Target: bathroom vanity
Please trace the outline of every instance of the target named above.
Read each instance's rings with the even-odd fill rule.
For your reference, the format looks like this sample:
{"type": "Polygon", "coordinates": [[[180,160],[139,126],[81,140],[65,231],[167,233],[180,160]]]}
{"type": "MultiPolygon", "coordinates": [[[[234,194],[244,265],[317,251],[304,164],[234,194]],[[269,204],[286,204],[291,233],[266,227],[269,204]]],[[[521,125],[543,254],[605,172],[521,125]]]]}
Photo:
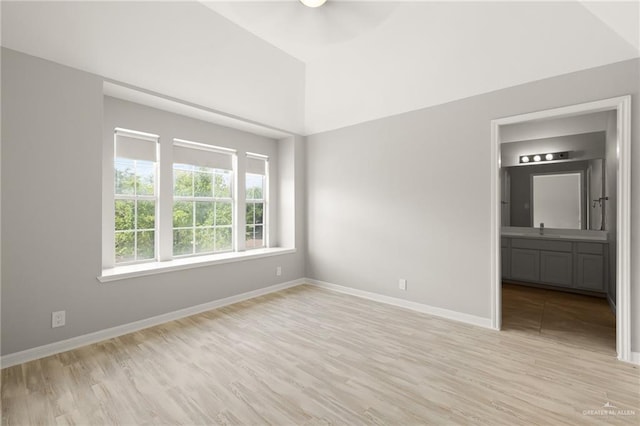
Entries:
{"type": "Polygon", "coordinates": [[[527,232],[522,233],[503,231],[501,241],[502,263],[502,276],[504,280],[557,287],[558,289],[588,292],[606,293],[608,276],[608,259],[609,251],[605,233],[591,233],[586,235],[578,233],[540,235],[539,233],[527,232]]]}
{"type": "Polygon", "coordinates": [[[502,276],[505,281],[602,296],[607,295],[615,301],[615,271],[609,270],[615,262],[616,251],[615,238],[616,217],[615,203],[609,203],[609,195],[616,193],[615,170],[608,168],[606,131],[527,140],[501,144],[501,232],[502,276]]]}

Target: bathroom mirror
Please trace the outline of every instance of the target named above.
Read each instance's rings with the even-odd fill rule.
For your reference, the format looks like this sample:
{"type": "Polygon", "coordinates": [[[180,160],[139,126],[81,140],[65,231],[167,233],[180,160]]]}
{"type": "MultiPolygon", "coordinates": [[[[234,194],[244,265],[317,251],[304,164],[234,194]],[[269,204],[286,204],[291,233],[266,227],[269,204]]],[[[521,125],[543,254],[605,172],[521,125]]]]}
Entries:
{"type": "Polygon", "coordinates": [[[531,207],[531,213],[533,217],[533,226],[564,229],[582,229],[583,216],[582,199],[583,193],[582,189],[583,173],[579,171],[575,172],[536,174],[531,175],[532,200],[531,207]]]}
{"type": "Polygon", "coordinates": [[[541,222],[546,228],[577,229],[603,230],[604,202],[592,202],[602,198],[604,193],[604,179],[605,175],[603,158],[589,160],[513,166],[501,168],[502,192],[502,226],[523,227],[539,227],[541,222]]]}

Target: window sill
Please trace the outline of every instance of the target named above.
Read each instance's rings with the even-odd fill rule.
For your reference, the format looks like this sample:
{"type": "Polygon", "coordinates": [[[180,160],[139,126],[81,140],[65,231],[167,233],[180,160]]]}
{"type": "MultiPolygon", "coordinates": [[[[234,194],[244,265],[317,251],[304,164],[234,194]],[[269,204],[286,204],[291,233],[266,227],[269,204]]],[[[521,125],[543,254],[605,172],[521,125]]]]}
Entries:
{"type": "Polygon", "coordinates": [[[279,255],[294,253],[298,250],[294,248],[267,248],[265,249],[258,249],[241,252],[236,252],[205,256],[201,256],[170,260],[171,261],[145,263],[133,265],[120,266],[103,270],[101,275],[96,278],[102,283],[149,275],[221,264],[228,263],[238,262],[279,255]]]}

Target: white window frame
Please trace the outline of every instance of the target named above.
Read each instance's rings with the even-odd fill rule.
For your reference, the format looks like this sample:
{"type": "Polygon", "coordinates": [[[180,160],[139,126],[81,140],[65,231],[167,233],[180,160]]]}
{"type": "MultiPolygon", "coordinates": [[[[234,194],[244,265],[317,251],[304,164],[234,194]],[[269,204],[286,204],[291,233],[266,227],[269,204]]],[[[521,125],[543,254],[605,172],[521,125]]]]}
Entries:
{"type": "MultiPolygon", "coordinates": [[[[243,198],[243,214],[246,214],[246,203],[250,202],[254,203],[259,202],[263,202],[263,221],[262,225],[263,231],[263,245],[259,247],[246,248],[246,238],[245,238],[247,223],[246,216],[242,234],[242,239],[245,244],[245,250],[257,250],[271,247],[269,239],[270,234],[269,230],[270,224],[269,210],[270,206],[269,201],[269,189],[270,185],[269,178],[269,157],[266,155],[250,152],[246,152],[246,158],[265,162],[264,163],[264,182],[262,199],[258,200],[247,200],[246,195],[243,198]]],[[[244,175],[253,174],[245,168],[244,175]]]]}
{"type": "MultiPolygon", "coordinates": [[[[114,223],[115,225],[115,203],[120,200],[123,201],[134,201],[134,229],[130,230],[116,230],[114,225],[114,265],[123,265],[135,263],[148,262],[156,261],[157,257],[157,240],[157,226],[156,226],[158,214],[157,177],[157,162],[155,162],[154,179],[154,195],[143,195],[137,194],[137,185],[135,185],[134,194],[117,194],[114,188],[114,223]],[[115,257],[115,235],[127,232],[134,232],[134,260],[126,262],[116,262],[115,257]],[[141,230],[137,228],[138,216],[138,201],[154,201],[154,227],[141,230]],[[152,258],[142,259],[138,260],[137,248],[138,232],[154,231],[154,254],[152,258]]],[[[137,177],[137,162],[142,160],[132,160],[137,177]]],[[[114,185],[115,187],[115,178],[114,185]]]]}
{"type": "MultiPolygon", "coordinates": [[[[229,202],[232,210],[232,223],[228,226],[231,230],[232,242],[230,250],[204,252],[200,253],[195,253],[195,237],[192,243],[192,252],[188,254],[177,255],[173,253],[173,232],[176,228],[173,227],[173,213],[171,219],[170,251],[172,259],[177,259],[189,257],[212,255],[232,252],[236,251],[235,237],[236,229],[235,223],[237,204],[235,196],[235,180],[236,170],[234,170],[236,151],[231,149],[175,138],[172,145],[184,148],[218,153],[231,156],[232,168],[230,172],[231,177],[230,182],[230,198],[225,198],[196,196],[194,191],[194,196],[175,196],[173,185],[175,181],[175,164],[185,164],[176,162],[172,158],[171,165],[172,174],[171,199],[172,213],[174,202],[181,201],[194,203],[193,214],[193,226],[180,229],[191,229],[196,230],[204,227],[199,227],[195,224],[196,206],[196,202],[214,202],[214,209],[217,202],[229,202]]],[[[214,184],[216,175],[218,171],[225,171],[224,169],[220,169],[209,167],[212,171],[213,176],[212,185],[214,184]]],[[[228,227],[215,225],[215,224],[208,228],[215,229],[228,227]]],[[[195,186],[195,178],[191,183],[195,186]]],[[[196,165],[189,165],[195,167],[199,167],[196,165]]]]}
{"type": "MultiPolygon", "coordinates": [[[[270,166],[267,155],[253,153],[202,143],[164,137],[147,132],[129,131],[133,136],[151,138],[156,144],[156,154],[155,205],[156,209],[155,224],[155,260],[146,260],[139,263],[115,264],[115,154],[114,129],[124,130],[115,123],[108,123],[113,126],[104,127],[103,162],[103,174],[102,267],[97,279],[101,282],[108,282],[178,270],[214,265],[293,253],[297,251],[294,247],[271,247],[270,240],[271,226],[270,204],[275,201],[270,198],[270,166]],[[209,254],[195,254],[191,256],[173,256],[173,145],[176,141],[194,144],[199,148],[219,151],[231,155],[232,188],[233,242],[233,251],[209,254]],[[246,209],[245,194],[245,180],[247,169],[247,156],[265,160],[264,217],[264,248],[245,250],[246,209]]],[[[126,117],[121,122],[130,128],[135,128],[126,117]]]]}
{"type": "MultiPolygon", "coordinates": [[[[106,242],[107,244],[106,248],[108,260],[107,264],[112,267],[129,265],[143,263],[156,262],[158,258],[158,210],[159,200],[158,187],[159,143],[159,136],[155,134],[117,127],[113,131],[113,141],[111,145],[110,178],[110,191],[109,195],[110,203],[109,215],[110,229],[110,237],[106,242]],[[136,201],[135,205],[137,210],[137,201],[141,200],[154,201],[155,212],[154,213],[154,257],[150,259],[135,260],[127,262],[122,262],[116,263],[115,250],[115,236],[118,231],[115,230],[115,204],[116,200],[129,200],[136,201]],[[115,189],[115,164],[116,158],[127,158],[125,157],[116,157],[115,147],[118,135],[148,141],[155,144],[155,157],[154,196],[132,194],[134,195],[116,194],[115,189]]],[[[134,258],[137,258],[137,229],[134,228],[134,237],[136,240],[134,247],[134,258]]]]}

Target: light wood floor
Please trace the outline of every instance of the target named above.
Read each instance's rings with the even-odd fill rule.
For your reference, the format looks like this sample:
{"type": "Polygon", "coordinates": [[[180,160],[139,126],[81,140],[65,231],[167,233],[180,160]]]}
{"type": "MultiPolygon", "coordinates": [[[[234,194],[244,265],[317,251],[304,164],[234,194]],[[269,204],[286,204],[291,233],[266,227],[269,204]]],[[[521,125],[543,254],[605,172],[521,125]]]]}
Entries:
{"type": "Polygon", "coordinates": [[[601,352],[612,356],[616,356],[616,330],[615,317],[606,299],[583,295],[511,284],[502,284],[502,329],[508,331],[516,331],[528,334],[534,333],[554,341],[561,341],[566,344],[578,345],[583,348],[601,352]]]}
{"type": "Polygon", "coordinates": [[[640,412],[640,379],[637,367],[616,361],[612,355],[550,340],[540,335],[510,331],[496,332],[308,286],[301,286],[57,355],[2,370],[2,424],[273,424],[278,425],[319,424],[485,424],[489,425],[638,423],[640,412]],[[636,412],[635,416],[587,416],[585,410],[600,410],[605,403],[636,412]]]}

